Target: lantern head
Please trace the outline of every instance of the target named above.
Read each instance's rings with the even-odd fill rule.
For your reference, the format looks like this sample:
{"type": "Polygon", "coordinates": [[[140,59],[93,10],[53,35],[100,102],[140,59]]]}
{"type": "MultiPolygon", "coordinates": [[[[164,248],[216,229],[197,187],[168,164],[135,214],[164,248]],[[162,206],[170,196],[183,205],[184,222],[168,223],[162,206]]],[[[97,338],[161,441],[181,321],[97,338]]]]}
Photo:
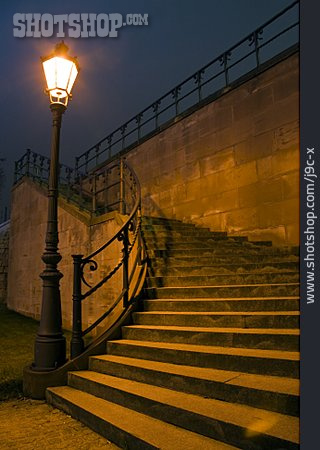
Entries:
{"type": "Polygon", "coordinates": [[[63,41],[61,43],[57,44],[53,53],[46,57],[42,57],[41,59],[46,80],[47,86],[46,90],[49,95],[51,104],[55,103],[67,106],[68,101],[72,96],[71,91],[78,73],[80,69],[76,58],[68,56],[68,48],[63,41]]]}

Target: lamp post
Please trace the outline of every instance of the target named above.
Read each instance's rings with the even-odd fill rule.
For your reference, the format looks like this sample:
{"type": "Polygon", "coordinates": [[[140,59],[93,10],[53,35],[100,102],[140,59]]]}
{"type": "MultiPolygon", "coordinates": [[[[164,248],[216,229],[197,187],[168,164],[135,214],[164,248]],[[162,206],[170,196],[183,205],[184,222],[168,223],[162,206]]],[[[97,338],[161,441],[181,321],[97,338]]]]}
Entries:
{"type": "Polygon", "coordinates": [[[43,288],[40,324],[35,343],[35,354],[32,369],[38,371],[50,371],[64,364],[66,360],[66,342],[62,332],[61,304],[59,283],[62,275],[57,266],[61,258],[58,249],[58,190],[59,168],[59,148],[61,121],[71,95],[71,91],[79,70],[77,60],[67,55],[68,47],[62,42],[57,44],[53,53],[47,57],[41,58],[47,85],[47,90],[50,100],[50,108],[53,116],[52,129],[50,170],[48,184],[48,214],[45,247],[42,259],[45,264],[45,269],[40,275],[43,281],[43,288]]]}

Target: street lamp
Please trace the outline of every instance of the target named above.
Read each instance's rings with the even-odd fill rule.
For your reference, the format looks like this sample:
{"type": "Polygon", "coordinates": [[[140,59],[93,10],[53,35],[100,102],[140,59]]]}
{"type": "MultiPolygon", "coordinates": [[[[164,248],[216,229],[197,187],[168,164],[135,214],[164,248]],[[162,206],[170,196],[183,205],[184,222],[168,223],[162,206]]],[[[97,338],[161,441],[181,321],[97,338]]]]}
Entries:
{"type": "Polygon", "coordinates": [[[58,216],[57,212],[58,200],[59,154],[59,144],[62,115],[65,111],[71,95],[71,91],[79,70],[77,60],[67,55],[68,47],[62,42],[56,45],[54,52],[47,57],[41,58],[47,85],[47,90],[50,100],[50,107],[53,117],[51,147],[51,158],[48,185],[48,217],[45,244],[45,248],[42,259],[45,264],[45,269],[40,275],[43,281],[42,303],[40,324],[35,343],[35,359],[31,369],[38,371],[46,371],[53,370],[66,362],[66,342],[62,332],[61,304],[59,283],[62,276],[57,267],[61,257],[58,251],[58,216]]]}

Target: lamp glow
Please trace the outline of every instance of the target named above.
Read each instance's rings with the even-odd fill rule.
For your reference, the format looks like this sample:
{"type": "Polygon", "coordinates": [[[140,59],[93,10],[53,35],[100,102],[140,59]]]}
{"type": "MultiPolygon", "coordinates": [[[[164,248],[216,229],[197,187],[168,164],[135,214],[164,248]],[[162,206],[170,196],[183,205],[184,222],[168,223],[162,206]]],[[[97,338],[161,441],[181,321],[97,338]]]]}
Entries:
{"type": "Polygon", "coordinates": [[[47,85],[47,91],[50,97],[50,103],[58,103],[67,106],[68,101],[72,96],[71,91],[79,70],[77,59],[67,55],[68,47],[62,42],[56,45],[54,53],[46,57],[42,58],[42,63],[47,85]]]}

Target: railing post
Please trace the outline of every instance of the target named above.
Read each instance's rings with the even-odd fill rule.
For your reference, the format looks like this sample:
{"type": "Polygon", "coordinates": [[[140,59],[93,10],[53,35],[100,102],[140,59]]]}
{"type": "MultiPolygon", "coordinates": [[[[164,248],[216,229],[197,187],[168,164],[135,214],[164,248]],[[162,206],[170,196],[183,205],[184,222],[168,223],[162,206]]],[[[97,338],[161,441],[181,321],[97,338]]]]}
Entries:
{"type": "Polygon", "coordinates": [[[220,59],[220,62],[223,67],[225,79],[225,87],[228,87],[229,85],[229,80],[228,65],[228,61],[231,55],[231,53],[232,52],[228,51],[224,53],[220,59]]]}
{"type": "Polygon", "coordinates": [[[76,180],[78,176],[79,164],[79,157],[76,157],[75,160],[75,178],[76,180]]]}
{"type": "Polygon", "coordinates": [[[137,130],[137,139],[138,143],[140,141],[141,133],[141,124],[142,114],[140,113],[136,116],[137,130]]]}
{"type": "Polygon", "coordinates": [[[98,165],[99,157],[99,152],[100,150],[99,145],[97,145],[95,151],[95,160],[96,158],[95,164],[98,165]]]}
{"type": "Polygon", "coordinates": [[[85,154],[85,172],[87,175],[88,171],[88,162],[89,156],[89,152],[88,150],[85,154]]]}
{"type": "Polygon", "coordinates": [[[142,260],[141,256],[142,246],[141,226],[141,210],[140,205],[137,212],[137,225],[138,229],[137,244],[137,262],[139,266],[141,266],[142,260]]]}
{"type": "Polygon", "coordinates": [[[121,134],[122,144],[121,143],[122,147],[122,150],[124,150],[125,146],[125,133],[127,126],[127,124],[126,124],[122,126],[121,126],[120,130],[121,134]]]}
{"type": "Polygon", "coordinates": [[[179,106],[178,108],[179,102],[179,95],[181,88],[182,87],[178,86],[173,89],[172,94],[175,104],[175,116],[178,116],[179,112],[179,106]]]}
{"type": "Polygon", "coordinates": [[[80,174],[79,179],[79,188],[80,204],[80,209],[83,205],[83,194],[82,181],[82,177],[80,174]]]}
{"type": "Polygon", "coordinates": [[[96,185],[96,173],[93,174],[92,185],[92,213],[95,213],[96,211],[96,190],[97,192],[96,185]]]}
{"type": "Polygon", "coordinates": [[[108,147],[108,158],[111,158],[112,154],[112,144],[113,134],[112,134],[107,137],[108,147]]]}
{"type": "Polygon", "coordinates": [[[26,170],[25,175],[29,176],[30,166],[30,160],[31,150],[29,149],[27,149],[26,156],[26,170]]]}
{"type": "Polygon", "coordinates": [[[38,170],[37,161],[38,155],[35,153],[33,153],[33,163],[31,169],[32,174],[32,178],[34,181],[37,177],[37,174],[38,170]]]}
{"type": "Polygon", "coordinates": [[[155,114],[155,129],[157,129],[159,125],[158,121],[159,113],[158,115],[158,110],[160,105],[160,101],[156,101],[152,106],[154,114],[155,114]]]}
{"type": "Polygon", "coordinates": [[[194,77],[196,85],[197,85],[198,95],[198,102],[200,103],[202,99],[202,76],[204,72],[205,71],[201,70],[197,72],[194,77]]]}
{"type": "Polygon", "coordinates": [[[47,158],[46,162],[47,160],[47,175],[46,180],[48,180],[50,169],[50,162],[51,162],[49,158],[47,158]]]}
{"type": "Polygon", "coordinates": [[[42,185],[43,177],[43,169],[44,161],[44,157],[40,155],[39,169],[40,173],[39,178],[40,178],[40,182],[42,185]]]}
{"type": "Polygon", "coordinates": [[[261,28],[256,30],[249,36],[249,46],[254,45],[254,49],[256,58],[256,63],[257,69],[260,65],[260,57],[259,52],[260,48],[259,45],[259,41],[263,38],[259,36],[263,34],[263,29],[261,28]]]}
{"type": "Polygon", "coordinates": [[[72,169],[68,168],[66,170],[67,186],[67,201],[70,201],[71,191],[71,175],[72,169]]]}
{"type": "Polygon", "coordinates": [[[123,299],[123,305],[125,309],[128,306],[129,302],[129,274],[128,276],[129,268],[129,248],[128,231],[128,227],[125,227],[123,231],[123,251],[122,249],[123,255],[123,290],[124,294],[123,299]]]}
{"type": "Polygon", "coordinates": [[[126,214],[125,194],[125,189],[124,170],[124,161],[122,157],[120,160],[120,214],[126,214]]]}
{"type": "Polygon", "coordinates": [[[84,343],[82,335],[82,323],[81,284],[81,266],[83,255],[72,255],[74,267],[73,288],[73,322],[72,327],[71,352],[71,359],[75,358],[83,352],[84,347],[84,343]]]}
{"type": "Polygon", "coordinates": [[[104,212],[107,212],[108,210],[108,169],[105,169],[104,172],[104,181],[103,179],[104,187],[103,197],[104,205],[104,212]]]}
{"type": "Polygon", "coordinates": [[[19,161],[15,161],[14,166],[15,167],[14,170],[14,184],[17,183],[18,179],[19,163],[19,161]]]}

